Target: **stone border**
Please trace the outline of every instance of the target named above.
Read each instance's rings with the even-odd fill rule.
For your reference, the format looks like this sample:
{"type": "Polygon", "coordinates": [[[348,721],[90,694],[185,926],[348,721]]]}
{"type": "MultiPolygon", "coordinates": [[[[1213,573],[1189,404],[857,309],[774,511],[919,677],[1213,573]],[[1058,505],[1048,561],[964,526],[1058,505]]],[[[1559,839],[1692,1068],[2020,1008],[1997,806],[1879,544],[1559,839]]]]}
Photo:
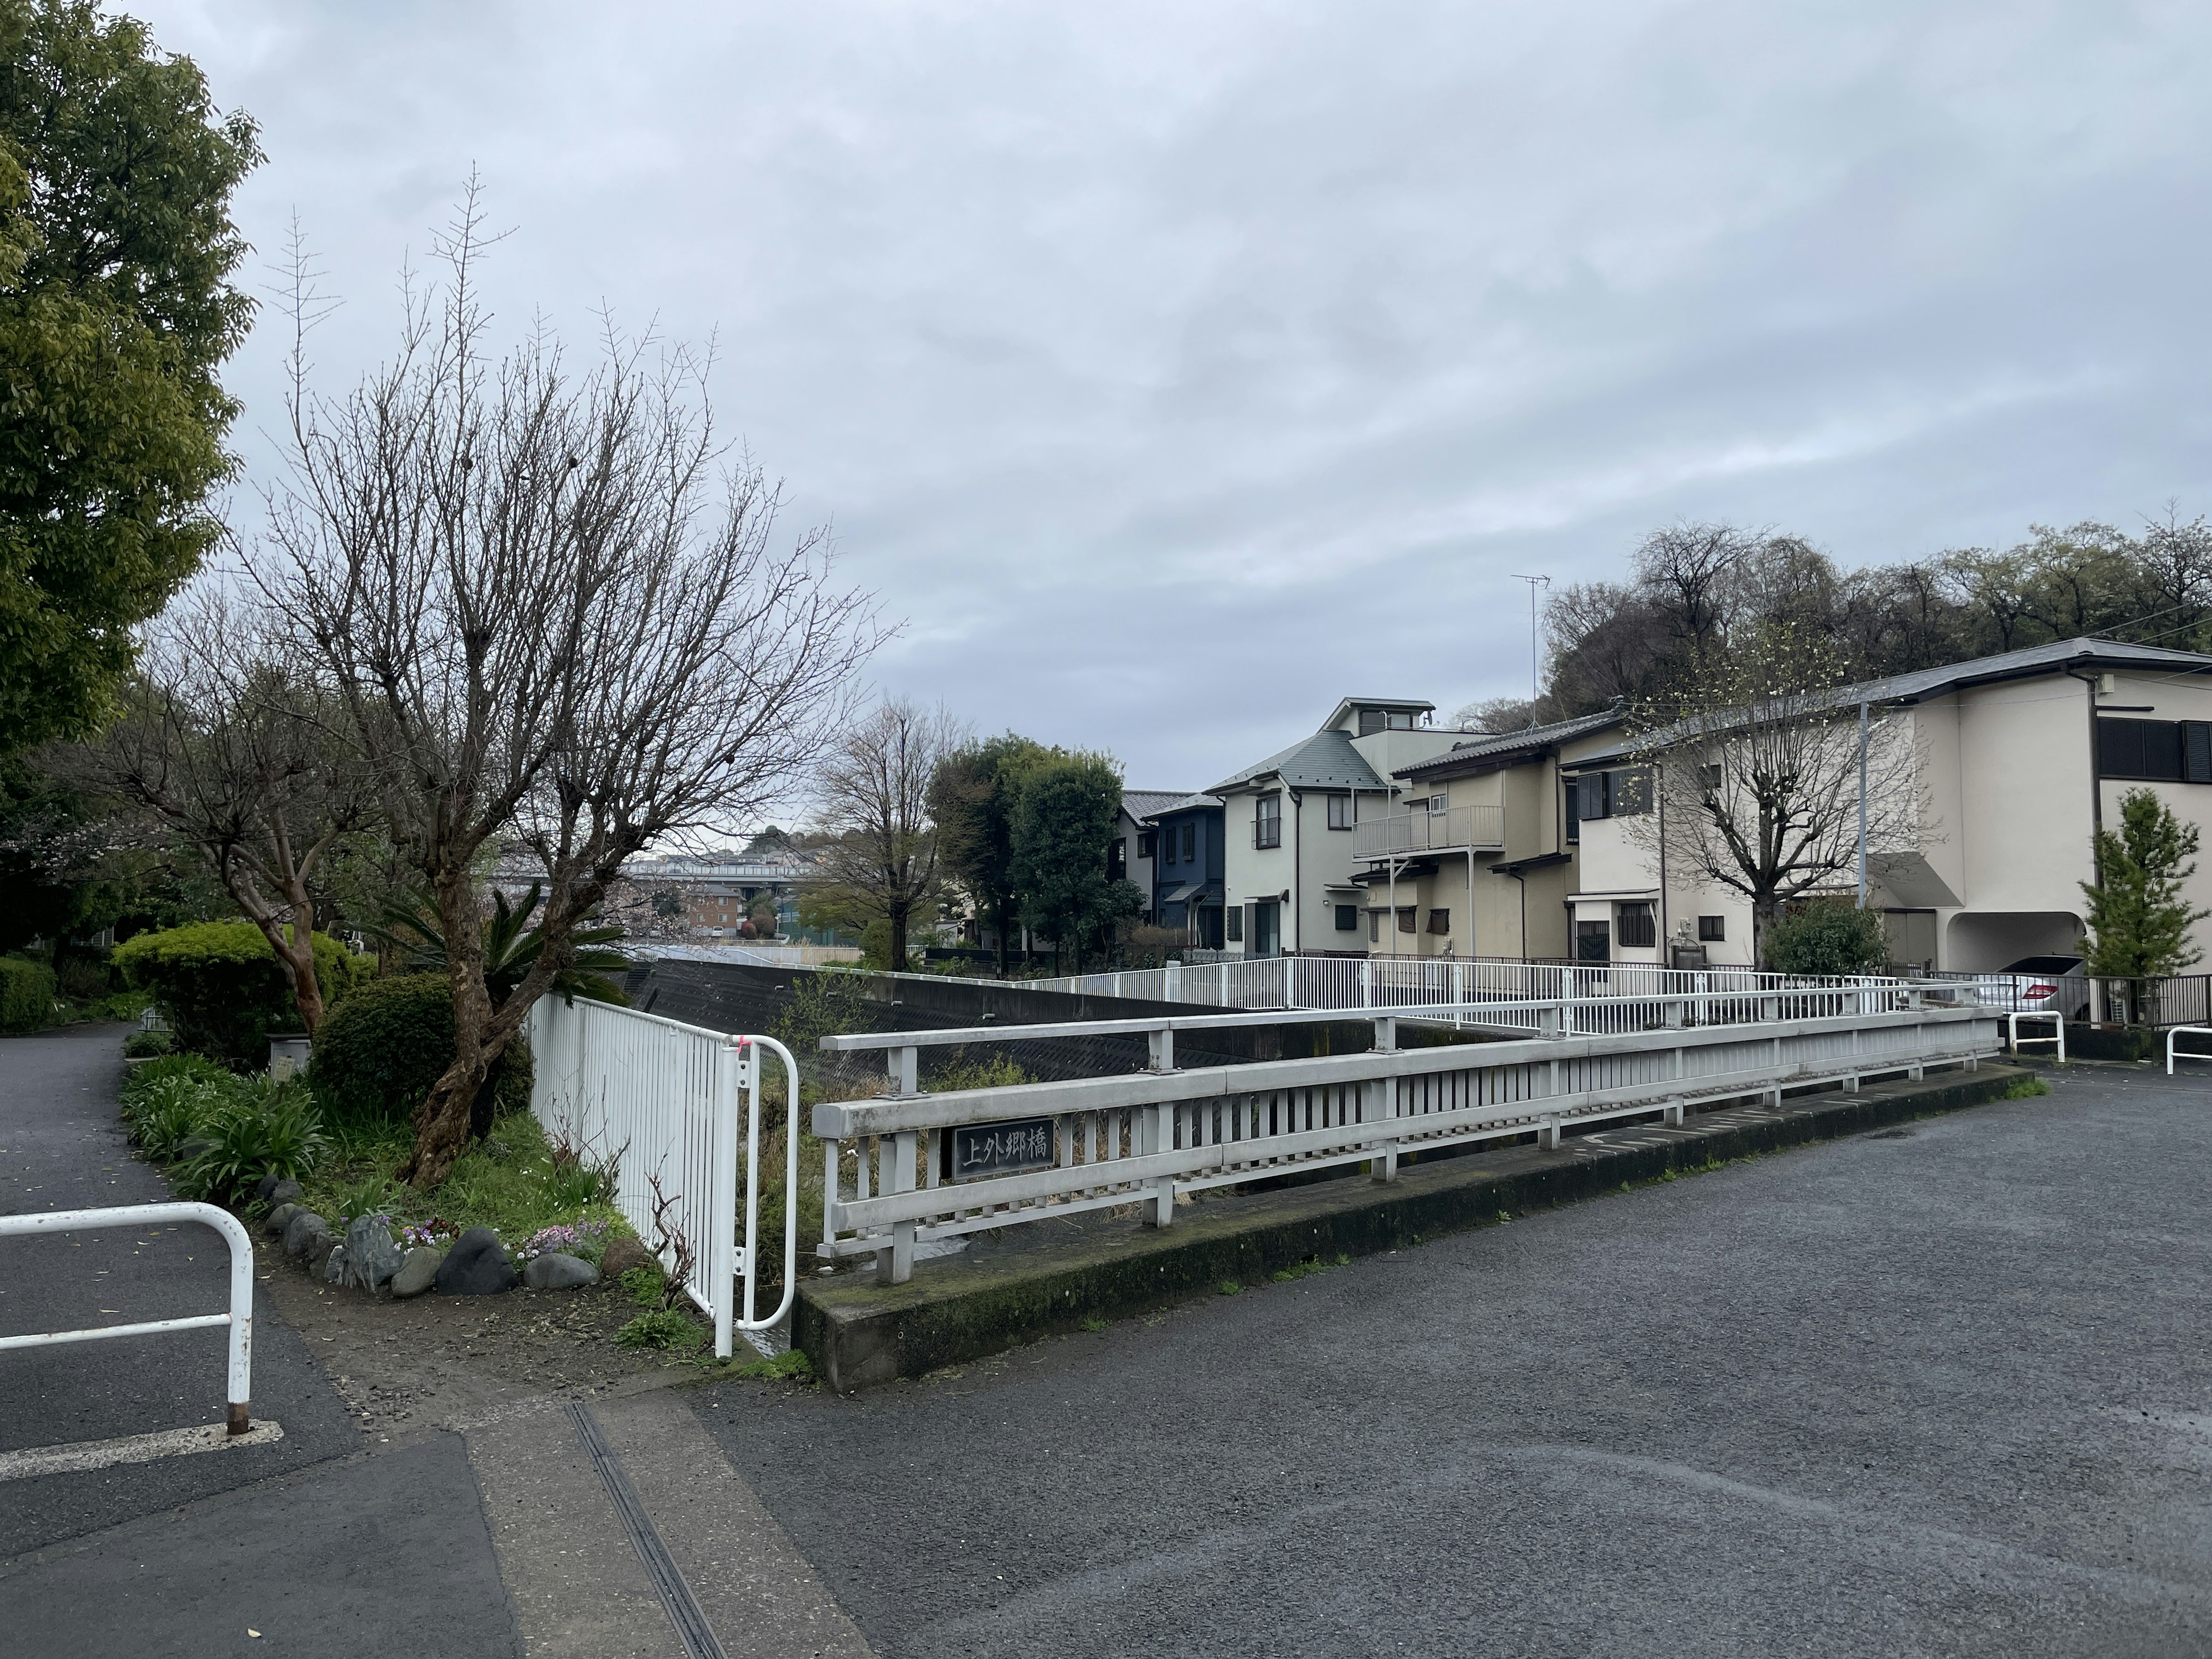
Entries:
{"type": "MultiPolygon", "coordinates": [[[[792,1338],[832,1389],[844,1391],[927,1373],[1078,1328],[1086,1321],[1115,1320],[1214,1293],[1225,1279],[1253,1285],[1303,1262],[1378,1253],[1538,1210],[1572,1203],[1683,1171],[1989,1103],[2033,1073],[2025,1067],[1984,1062],[1978,1069],[1786,1097],[1781,1105],[1741,1105],[1693,1115],[1681,1127],[1640,1122],[1567,1139],[1556,1151],[1526,1144],[1401,1164],[1398,1181],[1384,1186],[1358,1176],[1217,1197],[1180,1208],[1172,1228],[1155,1231],[1133,1221],[1094,1226],[1015,1250],[980,1252],[920,1263],[904,1285],[878,1285],[868,1273],[811,1279],[799,1287],[792,1338]]],[[[1042,1234],[1051,1223],[1027,1223],[1024,1232],[1042,1234]]]]}

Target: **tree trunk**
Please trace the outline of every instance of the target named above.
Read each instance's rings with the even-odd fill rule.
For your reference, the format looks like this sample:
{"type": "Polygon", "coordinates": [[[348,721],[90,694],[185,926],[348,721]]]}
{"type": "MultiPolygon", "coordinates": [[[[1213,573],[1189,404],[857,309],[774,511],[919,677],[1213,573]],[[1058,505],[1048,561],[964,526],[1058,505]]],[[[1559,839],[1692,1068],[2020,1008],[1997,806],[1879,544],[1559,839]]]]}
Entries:
{"type": "Polygon", "coordinates": [[[994,912],[998,977],[1003,980],[1009,976],[1008,911],[1010,907],[1006,895],[997,896],[994,912]]]}
{"type": "Polygon", "coordinates": [[[889,951],[890,972],[904,972],[908,967],[907,940],[907,927],[909,912],[907,906],[895,904],[889,907],[887,917],[891,933],[889,951]]]}
{"type": "Polygon", "coordinates": [[[509,1035],[495,1018],[483,977],[482,920],[474,886],[465,870],[440,872],[434,885],[445,934],[455,1024],[455,1057],[412,1115],[415,1144],[398,1178],[426,1192],[441,1183],[467,1145],[477,1094],[509,1035]]]}

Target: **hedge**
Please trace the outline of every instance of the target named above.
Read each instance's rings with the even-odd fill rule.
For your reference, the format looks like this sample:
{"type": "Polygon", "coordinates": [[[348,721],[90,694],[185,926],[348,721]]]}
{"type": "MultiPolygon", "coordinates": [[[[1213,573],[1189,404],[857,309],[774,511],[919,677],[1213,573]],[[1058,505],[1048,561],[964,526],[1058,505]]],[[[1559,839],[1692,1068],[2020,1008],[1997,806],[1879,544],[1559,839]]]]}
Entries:
{"type": "MultiPolygon", "coordinates": [[[[422,973],[378,980],[355,990],[325,1022],[314,1043],[308,1077],[318,1094],[337,1115],[391,1123],[406,1122],[455,1056],[455,1030],[449,983],[443,974],[422,973]]],[[[527,1042],[519,1036],[507,1048],[493,1073],[491,1094],[479,1101],[471,1127],[479,1135],[488,1131],[492,1116],[528,1109],[533,1069],[527,1042]]]]}
{"type": "MultiPolygon", "coordinates": [[[[116,947],[112,959],[131,988],[149,991],[173,1028],[179,1048],[254,1068],[265,1062],[269,1032],[300,1030],[301,1019],[289,974],[257,926],[242,921],[199,923],[136,936],[116,947]]],[[[355,956],[338,941],[317,933],[311,937],[319,983],[328,1011],[374,972],[373,958],[355,956]]]]}
{"type": "Polygon", "coordinates": [[[16,957],[0,957],[0,1030],[26,1031],[41,1029],[51,1018],[58,984],[52,970],[45,964],[16,957]]]}

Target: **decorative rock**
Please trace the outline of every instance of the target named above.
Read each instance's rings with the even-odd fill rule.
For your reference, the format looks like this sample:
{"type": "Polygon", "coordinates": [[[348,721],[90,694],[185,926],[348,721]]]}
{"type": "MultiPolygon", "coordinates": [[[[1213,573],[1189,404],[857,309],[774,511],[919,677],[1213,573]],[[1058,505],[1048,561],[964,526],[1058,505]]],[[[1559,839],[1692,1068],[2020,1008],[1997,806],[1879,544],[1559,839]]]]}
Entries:
{"type": "Polygon", "coordinates": [[[328,1235],[328,1223],[318,1214],[304,1209],[297,1209],[287,1218],[283,1235],[283,1247],[288,1255],[299,1256],[306,1251],[309,1238],[317,1235],[328,1235]]]}
{"type": "Polygon", "coordinates": [[[281,1235],[293,1217],[303,1212],[303,1206],[296,1203],[289,1202],[278,1205],[270,1210],[264,1220],[264,1227],[270,1233],[281,1235]]]}
{"type": "Polygon", "coordinates": [[[325,1230],[309,1236],[303,1255],[303,1261],[312,1273],[320,1273],[324,1272],[328,1257],[332,1251],[341,1246],[337,1236],[325,1230]]]}
{"type": "Polygon", "coordinates": [[[534,1291],[565,1290],[580,1287],[598,1281],[600,1277],[599,1270],[583,1259],[562,1253],[551,1253],[532,1259],[524,1267],[523,1282],[534,1291]]]}
{"type": "Polygon", "coordinates": [[[323,1276],[326,1282],[334,1285],[343,1285],[348,1259],[348,1250],[343,1243],[335,1243],[325,1258],[323,1276]]]}
{"type": "Polygon", "coordinates": [[[214,1142],[208,1137],[195,1135],[180,1139],[173,1148],[173,1161],[180,1164],[188,1163],[213,1148],[214,1142]]]}
{"type": "Polygon", "coordinates": [[[520,1282],[492,1229],[480,1226],[469,1228],[458,1237],[437,1268],[434,1285],[440,1292],[453,1295],[496,1295],[510,1291],[520,1282]]]}
{"type": "Polygon", "coordinates": [[[277,1180],[264,1196],[266,1201],[273,1205],[301,1201],[303,1197],[303,1188],[296,1180],[287,1178],[277,1180]]]}
{"type": "Polygon", "coordinates": [[[253,1196],[256,1200],[266,1203],[270,1201],[272,1190],[276,1184],[279,1177],[273,1174],[266,1174],[257,1182],[254,1190],[253,1196]]]}
{"type": "Polygon", "coordinates": [[[374,1292],[390,1280],[405,1262],[404,1255],[392,1240],[388,1221],[380,1216],[360,1216],[348,1224],[345,1241],[345,1271],[337,1282],[374,1292]]]}
{"type": "Polygon", "coordinates": [[[410,1297],[429,1291],[434,1284],[439,1266],[446,1252],[433,1247],[423,1246],[409,1249],[405,1254],[403,1265],[391,1279],[391,1291],[396,1297],[410,1297]]]}
{"type": "Polygon", "coordinates": [[[599,1265],[599,1274],[611,1280],[617,1279],[624,1273],[635,1268],[658,1266],[657,1258],[637,1240],[622,1236],[607,1243],[599,1265]]]}

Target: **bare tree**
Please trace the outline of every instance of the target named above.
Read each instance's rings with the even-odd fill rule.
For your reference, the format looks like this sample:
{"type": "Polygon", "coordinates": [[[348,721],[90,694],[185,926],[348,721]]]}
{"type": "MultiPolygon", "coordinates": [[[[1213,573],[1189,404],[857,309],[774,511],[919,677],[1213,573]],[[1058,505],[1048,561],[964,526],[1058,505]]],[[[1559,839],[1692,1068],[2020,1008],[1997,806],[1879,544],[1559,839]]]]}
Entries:
{"type": "Polygon", "coordinates": [[[890,925],[890,966],[894,972],[907,968],[907,938],[913,916],[936,896],[939,880],[937,841],[929,808],[929,787],[940,763],[970,738],[971,732],[941,707],[927,711],[904,699],[887,699],[838,738],[826,751],[817,783],[823,825],[836,837],[821,853],[817,868],[822,881],[844,890],[848,908],[867,920],[882,919],[890,925]]]}
{"type": "MultiPolygon", "coordinates": [[[[1627,836],[1661,860],[1673,877],[1686,872],[1745,896],[1753,909],[1754,959],[1765,963],[1768,933],[1789,902],[1855,868],[1862,793],[1858,706],[1844,687],[1841,654],[1827,637],[1780,626],[1766,628],[1706,668],[1697,682],[1663,706],[1648,707],[1638,717],[1637,753],[1653,769],[1652,810],[1624,818],[1627,836]]],[[[1872,725],[1867,747],[1865,793],[1869,847],[1877,851],[1918,850],[1929,840],[1918,753],[1907,721],[1891,716],[1872,725]]]]}
{"type": "Polygon", "coordinates": [[[465,1146],[475,1092],[539,996],[574,960],[574,935],[629,857],[661,838],[732,825],[783,793],[836,727],[853,672],[879,639],[864,596],[833,585],[822,530],[778,544],[779,489],[715,435],[701,358],[605,328],[597,364],[577,373],[543,324],[495,362],[473,275],[486,245],[474,185],[436,251],[445,285],[426,293],[410,284],[399,352],[344,396],[325,399],[309,390],[304,338],[314,301],[303,267],[295,264],[289,481],[270,495],[267,538],[247,559],[261,592],[334,693],[344,735],[369,775],[395,843],[428,881],[442,926],[455,1014],[456,1057],[417,1109],[405,1180],[435,1186],[465,1146]],[[544,948],[520,986],[495,1007],[484,983],[482,898],[471,866],[495,837],[520,842],[544,869],[544,948]]]}
{"type": "Polygon", "coordinates": [[[148,629],[137,673],[126,689],[125,714],[89,753],[97,775],[109,789],[154,816],[172,835],[200,851],[240,912],[261,931],[289,976],[302,1022],[312,1035],[325,1014],[311,947],[315,912],[309,886],[335,846],[374,819],[374,794],[364,771],[329,732],[327,700],[300,675],[255,624],[213,586],[201,585],[185,595],[148,629]]]}

